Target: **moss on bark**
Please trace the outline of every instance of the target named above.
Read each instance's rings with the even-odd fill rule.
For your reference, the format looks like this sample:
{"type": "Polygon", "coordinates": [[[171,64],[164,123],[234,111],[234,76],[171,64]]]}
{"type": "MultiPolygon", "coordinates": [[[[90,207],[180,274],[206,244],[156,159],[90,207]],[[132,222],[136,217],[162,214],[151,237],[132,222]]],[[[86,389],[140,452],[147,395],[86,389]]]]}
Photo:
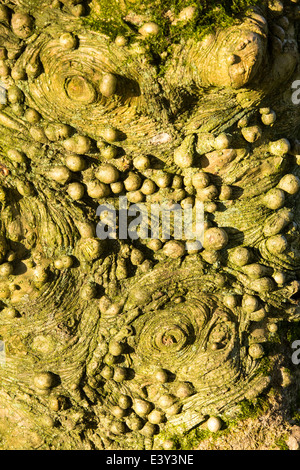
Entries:
{"type": "MultiPolygon", "coordinates": [[[[0,3],[0,76],[7,94],[0,110],[1,231],[0,236],[0,336],[5,346],[5,361],[0,366],[0,427],[4,448],[77,449],[113,449],[192,448],[200,441],[228,445],[227,436],[241,417],[239,407],[253,402],[272,385],[281,401],[289,384],[284,369],[289,360],[289,344],[278,327],[283,320],[287,326],[299,318],[299,194],[300,184],[298,132],[300,115],[292,98],[293,86],[298,77],[298,7],[291,2],[239,2],[133,1],[52,1],[17,0],[0,3]],[[155,203],[183,209],[201,203],[204,208],[204,241],[201,249],[191,245],[189,237],[175,237],[176,222],[171,228],[171,241],[160,233],[155,237],[101,239],[96,229],[99,219],[99,204],[119,209],[119,196],[126,197],[130,204],[143,203],[148,210],[155,203]],[[204,428],[209,416],[223,420],[223,428],[213,439],[204,428]]],[[[272,394],[267,397],[271,408],[272,394]]]]}

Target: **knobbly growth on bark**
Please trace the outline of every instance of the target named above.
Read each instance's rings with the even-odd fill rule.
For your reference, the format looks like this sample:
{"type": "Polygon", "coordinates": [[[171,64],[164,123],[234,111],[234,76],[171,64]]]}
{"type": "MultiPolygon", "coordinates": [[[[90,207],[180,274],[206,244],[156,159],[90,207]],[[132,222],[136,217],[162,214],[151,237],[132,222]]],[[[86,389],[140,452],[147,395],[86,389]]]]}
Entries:
{"type": "Polygon", "coordinates": [[[299,109],[295,101],[295,84],[299,78],[299,31],[300,9],[295,0],[205,2],[184,0],[60,0],[0,0],[0,69],[1,89],[0,122],[0,337],[6,358],[0,362],[0,431],[3,449],[179,449],[184,436],[203,423],[216,433],[244,400],[252,401],[272,385],[275,363],[271,345],[280,343],[279,324],[292,325],[299,319],[299,196],[300,182],[299,109]],[[102,239],[97,231],[99,205],[109,204],[118,211],[120,196],[126,197],[129,205],[142,203],[149,208],[153,204],[196,208],[198,201],[204,204],[204,237],[201,249],[185,238],[146,237],[102,239]]]}

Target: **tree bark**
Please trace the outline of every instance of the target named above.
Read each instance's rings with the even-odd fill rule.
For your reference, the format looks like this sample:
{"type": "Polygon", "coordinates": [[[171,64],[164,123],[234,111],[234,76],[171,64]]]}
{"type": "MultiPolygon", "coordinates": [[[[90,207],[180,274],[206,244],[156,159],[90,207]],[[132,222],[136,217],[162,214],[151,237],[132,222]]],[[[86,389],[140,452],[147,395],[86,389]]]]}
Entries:
{"type": "Polygon", "coordinates": [[[223,10],[212,5],[205,10],[188,2],[93,0],[89,2],[74,1],[0,0],[0,74],[3,100],[0,109],[1,230],[0,237],[0,337],[2,347],[0,405],[0,428],[3,449],[169,449],[183,447],[182,438],[204,422],[215,432],[233,416],[241,403],[252,402],[278,380],[278,363],[290,364],[289,351],[279,325],[283,322],[285,332],[298,318],[300,253],[299,244],[299,111],[297,103],[299,12],[297,2],[274,1],[247,9],[241,13],[219,19],[223,10]],[[142,204],[149,211],[154,204],[171,208],[204,207],[204,239],[200,250],[185,236],[175,240],[176,222],[169,241],[161,232],[153,240],[149,224],[147,237],[119,236],[124,227],[119,210],[120,196],[130,204],[142,204]],[[104,239],[99,224],[99,206],[117,210],[116,237],[104,239]],[[218,27],[208,25],[211,17],[218,27]]]}

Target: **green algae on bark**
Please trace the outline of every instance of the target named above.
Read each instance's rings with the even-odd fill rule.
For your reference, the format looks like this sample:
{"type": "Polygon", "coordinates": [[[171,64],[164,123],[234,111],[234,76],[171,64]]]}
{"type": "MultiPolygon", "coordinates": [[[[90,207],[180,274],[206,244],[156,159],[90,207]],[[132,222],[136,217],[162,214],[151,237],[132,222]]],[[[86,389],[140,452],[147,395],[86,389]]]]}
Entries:
{"type": "Polygon", "coordinates": [[[0,424],[4,448],[76,449],[135,449],[170,448],[184,442],[184,435],[211,417],[225,417],[239,402],[253,400],[269,387],[272,377],[268,345],[274,341],[279,321],[293,322],[299,318],[299,144],[298,139],[299,113],[292,101],[292,84],[298,77],[298,7],[290,2],[227,2],[217,7],[217,2],[145,1],[102,2],[16,0],[0,4],[0,77],[8,93],[0,111],[0,192],[1,210],[0,243],[0,336],[6,347],[6,365],[1,365],[0,424]],[[126,196],[130,203],[195,205],[200,200],[205,208],[205,233],[203,250],[195,250],[188,240],[142,239],[97,239],[98,205],[107,202],[118,209],[118,195],[126,196]],[[17,429],[13,440],[10,430],[17,429]]]}

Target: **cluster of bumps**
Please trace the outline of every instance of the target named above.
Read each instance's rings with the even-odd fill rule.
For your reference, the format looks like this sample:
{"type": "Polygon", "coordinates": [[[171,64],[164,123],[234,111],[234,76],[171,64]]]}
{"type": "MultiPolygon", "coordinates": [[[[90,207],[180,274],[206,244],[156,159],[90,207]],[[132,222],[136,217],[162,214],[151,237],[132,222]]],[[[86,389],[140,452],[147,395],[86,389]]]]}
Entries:
{"type": "MultiPolygon", "coordinates": [[[[1,202],[0,263],[0,335],[6,345],[6,364],[0,371],[3,388],[2,405],[10,410],[11,426],[25,422],[28,430],[24,447],[57,448],[174,448],[179,436],[205,421],[212,432],[221,429],[221,418],[243,399],[257,397],[271,382],[261,367],[265,352],[264,343],[272,342],[280,321],[298,319],[299,268],[300,262],[299,236],[300,145],[297,139],[297,112],[288,92],[297,76],[299,6],[294,2],[273,1],[261,9],[252,10],[235,25],[205,37],[175,44],[164,58],[165,75],[159,74],[144,40],[159,34],[159,26],[146,16],[129,15],[137,30],[135,38],[118,35],[115,39],[88,29],[82,18],[98,2],[57,1],[33,8],[32,2],[17,0],[0,4],[0,77],[8,93],[0,111],[1,202]],[[119,195],[126,195],[129,203],[178,203],[184,208],[201,201],[205,208],[204,247],[199,251],[187,240],[101,240],[96,237],[97,207],[106,201],[118,207],[119,195]]],[[[175,20],[170,11],[165,14],[173,23],[192,20],[196,7],[189,7],[175,20]]],[[[5,436],[7,447],[15,445],[5,436]]]]}

